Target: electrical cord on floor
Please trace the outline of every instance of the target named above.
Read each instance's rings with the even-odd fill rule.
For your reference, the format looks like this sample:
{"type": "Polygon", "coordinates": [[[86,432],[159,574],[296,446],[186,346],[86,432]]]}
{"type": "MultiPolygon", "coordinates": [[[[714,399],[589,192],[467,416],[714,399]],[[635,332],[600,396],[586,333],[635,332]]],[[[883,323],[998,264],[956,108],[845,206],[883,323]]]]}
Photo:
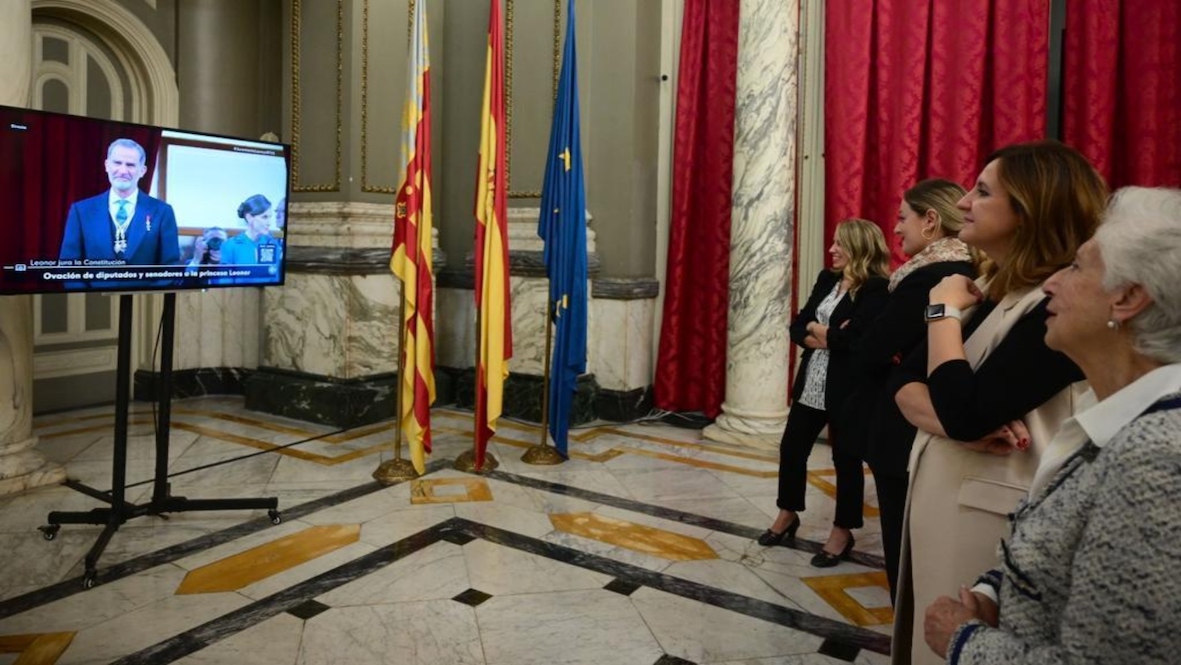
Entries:
{"type": "MultiPolygon", "coordinates": [[[[286,444],[207,464],[171,473],[166,477],[170,479],[175,477],[189,474],[230,463],[239,461],[275,452],[321,439],[327,437],[345,433],[356,428],[346,428],[329,432],[286,444]]],[[[130,488],[153,483],[155,478],[128,484],[125,488],[130,488]]],[[[364,427],[369,425],[357,426],[364,427]]]]}
{"type": "MultiPolygon", "coordinates": [[[[226,464],[267,454],[347,432],[354,428],[345,428],[318,435],[294,442],[203,465],[167,474],[168,479],[193,473],[226,464]]],[[[164,316],[162,311],[157,328],[157,333],[153,347],[151,362],[152,372],[157,372],[157,355],[160,350],[161,345],[164,316]]],[[[153,437],[157,436],[159,429],[158,413],[156,407],[156,399],[151,401],[153,437]]],[[[153,478],[125,485],[126,489],[154,483],[156,478],[153,478]]],[[[155,387],[157,400],[162,387],[157,380],[155,387]]],[[[369,425],[359,425],[358,428],[369,425]]]]}

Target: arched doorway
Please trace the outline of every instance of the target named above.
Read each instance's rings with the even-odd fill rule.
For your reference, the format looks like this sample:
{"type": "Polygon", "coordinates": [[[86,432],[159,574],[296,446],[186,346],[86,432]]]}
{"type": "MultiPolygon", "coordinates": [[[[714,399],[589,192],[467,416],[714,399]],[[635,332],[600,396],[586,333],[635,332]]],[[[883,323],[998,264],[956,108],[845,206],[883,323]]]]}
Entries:
{"type": "MultiPolygon", "coordinates": [[[[178,117],[178,94],[173,66],[156,37],[133,13],[112,0],[33,0],[33,68],[29,101],[34,108],[93,117],[175,127],[178,117]]],[[[102,294],[54,294],[34,298],[34,403],[38,412],[59,410],[114,400],[117,333],[117,298],[102,294]]],[[[150,363],[151,349],[140,342],[152,339],[149,331],[159,309],[160,296],[137,296],[133,357],[141,364],[150,363]]]]}

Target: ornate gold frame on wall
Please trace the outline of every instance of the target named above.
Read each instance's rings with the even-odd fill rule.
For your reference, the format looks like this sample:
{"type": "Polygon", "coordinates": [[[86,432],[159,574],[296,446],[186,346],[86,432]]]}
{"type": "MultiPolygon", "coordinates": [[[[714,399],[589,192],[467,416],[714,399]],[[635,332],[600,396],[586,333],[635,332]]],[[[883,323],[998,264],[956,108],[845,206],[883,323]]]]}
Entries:
{"type": "Polygon", "coordinates": [[[342,178],[342,129],[343,87],[343,52],[344,0],[337,0],[336,71],[335,172],[333,184],[300,184],[301,105],[300,87],[301,33],[301,10],[302,0],[292,0],[291,37],[291,68],[292,73],[291,88],[291,114],[292,192],[340,192],[342,178]]]}
{"type": "MultiPolygon", "coordinates": [[[[513,191],[511,178],[512,170],[513,88],[513,14],[514,0],[505,0],[505,63],[506,129],[506,180],[508,189],[507,198],[540,198],[541,191],[513,191]]],[[[562,0],[554,0],[553,55],[553,65],[552,82],[553,98],[556,99],[558,81],[561,64],[561,16],[562,0]]]]}
{"type": "MultiPolygon", "coordinates": [[[[368,86],[369,0],[362,0],[362,40],[361,44],[362,60],[361,93],[361,191],[367,193],[396,194],[396,186],[383,186],[369,183],[368,176],[368,86]]],[[[507,166],[506,180],[509,184],[508,198],[540,198],[541,191],[513,191],[511,185],[512,158],[513,60],[513,28],[514,0],[506,0],[505,11],[506,162],[507,166]]],[[[561,64],[561,34],[562,0],[554,0],[552,89],[555,100],[561,64]]],[[[413,28],[413,15],[417,0],[408,0],[407,33],[407,45],[410,40],[413,28]]],[[[293,67],[297,65],[297,60],[293,60],[293,67]]],[[[338,149],[338,174],[339,170],[339,153],[338,149]]],[[[300,0],[295,0],[297,8],[300,0]]]]}
{"type": "MultiPolygon", "coordinates": [[[[397,190],[397,184],[392,186],[370,185],[368,177],[368,79],[369,59],[368,54],[369,32],[369,0],[363,0],[362,9],[362,33],[361,50],[362,54],[361,101],[361,192],[368,193],[395,194],[397,190]]],[[[414,12],[417,0],[409,0],[407,19],[407,46],[412,38],[414,12]]]]}

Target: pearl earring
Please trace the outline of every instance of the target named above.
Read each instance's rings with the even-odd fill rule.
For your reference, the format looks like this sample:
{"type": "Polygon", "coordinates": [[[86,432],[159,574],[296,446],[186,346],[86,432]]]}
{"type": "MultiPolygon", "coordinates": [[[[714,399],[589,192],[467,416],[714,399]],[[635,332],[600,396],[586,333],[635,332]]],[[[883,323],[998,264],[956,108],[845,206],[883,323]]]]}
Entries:
{"type": "Polygon", "coordinates": [[[1119,330],[1120,326],[1119,322],[1113,319],[1109,319],[1106,324],[1107,328],[1112,331],[1119,330]]]}

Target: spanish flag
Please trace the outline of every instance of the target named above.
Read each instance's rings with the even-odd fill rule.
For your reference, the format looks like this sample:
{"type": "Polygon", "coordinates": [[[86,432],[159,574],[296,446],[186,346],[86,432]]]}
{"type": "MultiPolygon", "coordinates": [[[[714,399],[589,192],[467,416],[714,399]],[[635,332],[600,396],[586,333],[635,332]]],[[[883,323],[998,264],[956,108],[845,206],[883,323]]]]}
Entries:
{"type": "Polygon", "coordinates": [[[502,411],[503,385],[509,373],[508,359],[512,356],[507,235],[506,162],[506,144],[503,67],[504,55],[499,0],[491,0],[489,35],[481,116],[481,132],[475,208],[476,225],[475,242],[475,299],[479,329],[475,393],[475,468],[482,468],[488,441],[495,431],[502,411]]]}
{"type": "Polygon", "coordinates": [[[402,283],[402,370],[399,378],[400,404],[399,424],[408,442],[412,465],[420,475],[425,469],[425,456],[431,448],[430,407],[436,396],[434,383],[432,249],[430,83],[428,40],[424,0],[415,4],[412,35],[409,50],[408,90],[402,117],[402,172],[396,198],[393,243],[390,269],[402,283]]]}

